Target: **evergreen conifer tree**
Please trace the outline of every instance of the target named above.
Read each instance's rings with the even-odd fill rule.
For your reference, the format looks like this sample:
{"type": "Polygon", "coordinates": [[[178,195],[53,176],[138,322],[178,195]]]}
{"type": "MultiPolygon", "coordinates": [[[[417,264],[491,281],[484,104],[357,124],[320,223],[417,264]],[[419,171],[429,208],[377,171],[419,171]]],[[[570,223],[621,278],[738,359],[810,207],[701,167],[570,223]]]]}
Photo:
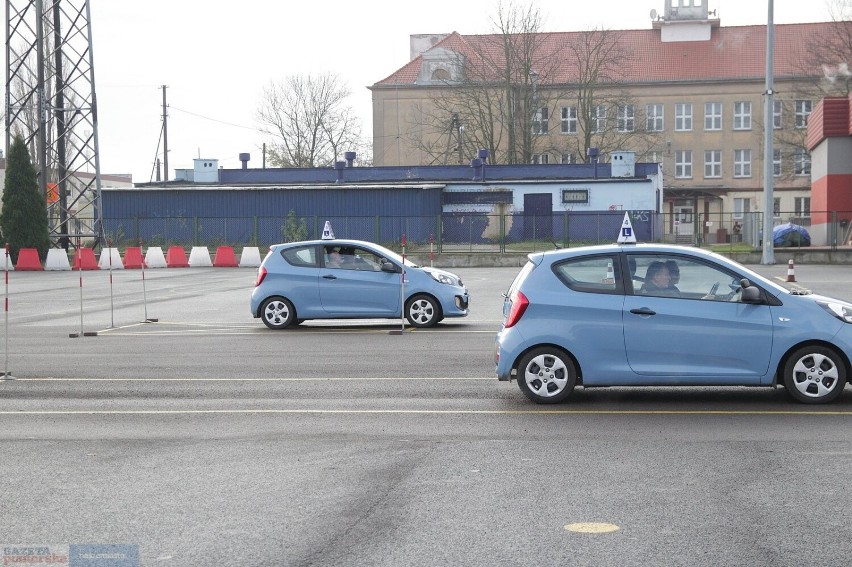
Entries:
{"type": "Polygon", "coordinates": [[[18,254],[21,248],[36,248],[42,260],[46,257],[50,242],[45,196],[40,192],[37,173],[31,161],[26,145],[21,136],[16,135],[7,155],[5,180],[0,217],[0,230],[5,238],[4,244],[9,243],[12,262],[17,264],[18,254]]]}

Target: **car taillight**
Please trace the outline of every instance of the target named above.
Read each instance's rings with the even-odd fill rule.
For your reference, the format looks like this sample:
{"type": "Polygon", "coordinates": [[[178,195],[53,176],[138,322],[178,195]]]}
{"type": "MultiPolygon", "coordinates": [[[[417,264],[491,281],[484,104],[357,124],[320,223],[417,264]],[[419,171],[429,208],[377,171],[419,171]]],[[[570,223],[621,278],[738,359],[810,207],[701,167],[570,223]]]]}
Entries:
{"type": "Polygon", "coordinates": [[[255,285],[256,287],[260,285],[264,279],[267,274],[267,269],[266,271],[265,267],[261,266],[258,271],[258,273],[255,285]]]}
{"type": "Polygon", "coordinates": [[[515,290],[510,297],[511,303],[511,307],[506,319],[504,326],[506,328],[510,328],[518,322],[524,313],[529,304],[528,300],[522,292],[515,290]]]}

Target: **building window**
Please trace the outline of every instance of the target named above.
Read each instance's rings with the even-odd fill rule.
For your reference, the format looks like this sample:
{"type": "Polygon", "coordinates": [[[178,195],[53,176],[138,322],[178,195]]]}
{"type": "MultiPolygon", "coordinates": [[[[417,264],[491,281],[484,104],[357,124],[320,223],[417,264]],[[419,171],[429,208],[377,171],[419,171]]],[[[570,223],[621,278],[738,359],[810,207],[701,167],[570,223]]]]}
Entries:
{"type": "Polygon", "coordinates": [[[773,216],[778,219],[781,215],[781,199],[777,197],[773,198],[773,216]]]}
{"type": "Polygon", "coordinates": [[[782,116],[783,108],[783,102],[775,100],[777,101],[773,101],[773,129],[781,129],[783,124],[782,116]]]}
{"type": "Polygon", "coordinates": [[[607,109],[606,105],[599,105],[595,107],[594,122],[594,128],[593,133],[602,133],[606,131],[607,115],[607,109]]]}
{"type": "Polygon", "coordinates": [[[589,190],[585,189],[572,189],[570,190],[566,189],[562,191],[562,203],[577,204],[589,204],[589,190]]]}
{"type": "Polygon", "coordinates": [[[807,128],[808,117],[812,109],[812,101],[808,100],[795,100],[795,127],[799,129],[807,128]]]}
{"type": "Polygon", "coordinates": [[[691,131],[693,128],[693,105],[690,103],[677,103],[675,106],[675,131],[691,131]]]}
{"type": "Polygon", "coordinates": [[[635,105],[629,105],[619,106],[617,112],[617,128],[619,132],[633,132],[635,129],[635,105]]]}
{"type": "Polygon", "coordinates": [[[795,217],[811,217],[811,197],[797,197],[794,199],[795,217]]]}
{"type": "Polygon", "coordinates": [[[532,125],[532,133],[537,135],[546,134],[548,131],[548,109],[544,107],[537,110],[533,118],[532,125]]]}
{"type": "Polygon", "coordinates": [[[722,130],[722,111],[723,105],[719,102],[710,102],[705,104],[705,123],[704,130],[722,130]]]}
{"type": "Polygon", "coordinates": [[[750,212],[750,198],[734,198],[734,210],[732,215],[734,219],[742,219],[745,214],[750,212]]]}
{"type": "Polygon", "coordinates": [[[577,111],[576,107],[570,106],[570,107],[561,107],[561,133],[566,134],[577,134],[577,111]]]}
{"type": "Polygon", "coordinates": [[[782,172],[782,153],[780,149],[773,149],[773,176],[776,177],[780,176],[782,172]]]}
{"type": "Polygon", "coordinates": [[[660,132],[664,130],[664,124],[663,105],[661,104],[646,105],[646,130],[649,131],[660,132]]]}
{"type": "Polygon", "coordinates": [[[734,111],[733,130],[749,130],[752,128],[751,121],[751,102],[748,101],[734,102],[734,111]]]}
{"type": "Polygon", "coordinates": [[[675,153],[675,178],[692,178],[692,150],[677,150],[675,153]]]}
{"type": "Polygon", "coordinates": [[[545,153],[546,154],[532,154],[532,164],[549,164],[549,155],[545,153]]]}
{"type": "Polygon", "coordinates": [[[705,166],[704,175],[705,178],[721,178],[721,162],[722,150],[705,150],[704,155],[705,166]]]}
{"type": "Polygon", "coordinates": [[[795,150],[794,159],[794,175],[811,175],[811,165],[810,156],[803,147],[795,150]]]}
{"type": "Polygon", "coordinates": [[[564,164],[572,164],[577,163],[575,157],[573,153],[567,152],[569,153],[562,153],[561,156],[561,163],[564,164]]]}
{"type": "Polygon", "coordinates": [[[738,149],[734,151],[734,177],[742,178],[747,177],[751,177],[751,149],[738,149]]]}

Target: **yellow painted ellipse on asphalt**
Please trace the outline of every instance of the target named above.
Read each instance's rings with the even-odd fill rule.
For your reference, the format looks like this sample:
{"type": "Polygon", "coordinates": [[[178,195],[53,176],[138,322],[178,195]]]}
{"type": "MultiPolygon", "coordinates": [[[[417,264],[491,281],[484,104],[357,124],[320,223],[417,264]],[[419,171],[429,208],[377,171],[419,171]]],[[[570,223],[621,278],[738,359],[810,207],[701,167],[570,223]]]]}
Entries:
{"type": "Polygon", "coordinates": [[[607,533],[616,531],[620,529],[619,526],[610,523],[592,522],[580,522],[566,525],[564,530],[580,533],[607,533]]]}

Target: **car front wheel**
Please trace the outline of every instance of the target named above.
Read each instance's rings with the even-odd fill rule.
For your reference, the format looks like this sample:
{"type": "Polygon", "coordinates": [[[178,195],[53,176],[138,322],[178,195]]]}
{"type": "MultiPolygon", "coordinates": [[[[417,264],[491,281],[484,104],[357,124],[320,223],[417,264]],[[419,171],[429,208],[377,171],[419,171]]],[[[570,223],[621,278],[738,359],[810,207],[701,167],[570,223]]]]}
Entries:
{"type": "Polygon", "coordinates": [[[440,306],[434,298],[421,294],[413,297],[406,303],[406,318],[411,325],[417,328],[422,328],[431,327],[437,324],[442,317],[440,306]]]}
{"type": "Polygon", "coordinates": [[[574,363],[565,353],[558,349],[551,347],[540,347],[529,352],[521,360],[518,366],[517,379],[519,387],[526,397],[539,404],[554,404],[563,401],[569,397],[576,385],[577,373],[574,363]]]}
{"type": "Polygon", "coordinates": [[[790,395],[797,401],[811,404],[832,402],[840,396],[846,384],[846,370],[842,359],[831,349],[819,346],[808,346],[795,351],[788,359],[784,367],[784,385],[790,395]]]}
{"type": "Polygon", "coordinates": [[[260,311],[263,322],[268,328],[276,330],[283,329],[295,323],[295,310],[291,302],[283,298],[277,297],[273,297],[265,300],[262,305],[260,311]]]}

